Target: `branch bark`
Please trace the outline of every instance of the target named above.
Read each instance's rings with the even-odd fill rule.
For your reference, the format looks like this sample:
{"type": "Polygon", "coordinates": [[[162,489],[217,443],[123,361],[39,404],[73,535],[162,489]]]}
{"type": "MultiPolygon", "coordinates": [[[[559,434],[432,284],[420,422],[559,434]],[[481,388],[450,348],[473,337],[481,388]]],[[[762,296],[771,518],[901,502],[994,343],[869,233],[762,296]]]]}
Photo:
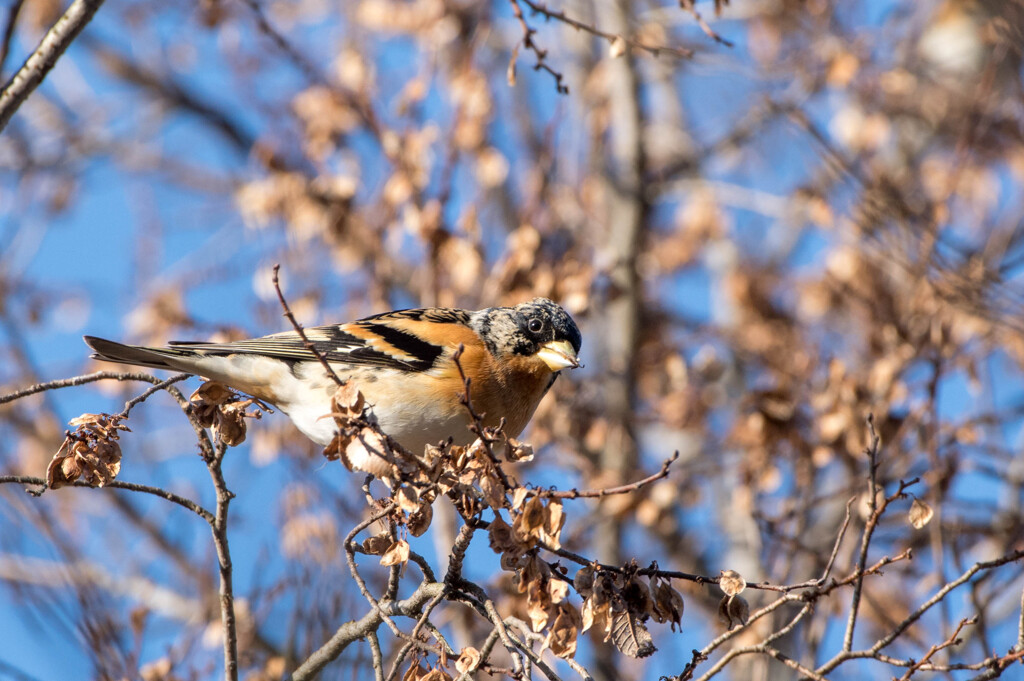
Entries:
{"type": "Polygon", "coordinates": [[[104,0],[75,0],[49,30],[37,47],[0,93],[0,133],[4,128],[21,105],[43,80],[67,48],[92,18],[104,0]]]}

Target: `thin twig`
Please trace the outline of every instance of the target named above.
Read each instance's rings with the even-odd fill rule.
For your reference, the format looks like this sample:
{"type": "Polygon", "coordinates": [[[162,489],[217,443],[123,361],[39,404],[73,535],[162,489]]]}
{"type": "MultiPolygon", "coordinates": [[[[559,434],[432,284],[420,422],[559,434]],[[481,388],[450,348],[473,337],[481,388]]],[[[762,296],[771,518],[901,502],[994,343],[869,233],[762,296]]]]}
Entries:
{"type": "MultiPolygon", "coordinates": [[[[461,358],[465,349],[464,345],[460,343],[451,357],[456,367],[465,390],[458,397],[460,403],[466,410],[471,420],[470,430],[478,437],[505,490],[514,489],[512,484],[502,468],[500,462],[494,454],[491,445],[494,439],[488,432],[483,423],[483,417],[487,414],[481,415],[473,409],[471,393],[472,382],[465,372],[461,362],[461,358]]],[[[504,417],[498,427],[499,432],[504,426],[504,417]]]]}
{"type": "Polygon", "coordinates": [[[391,669],[387,677],[387,681],[392,681],[397,678],[401,665],[407,656],[416,645],[418,639],[419,633],[424,627],[428,623],[428,619],[434,610],[447,595],[447,589],[442,589],[435,594],[423,608],[419,618],[408,636],[409,640],[403,647],[393,662],[391,669]]]}
{"type": "Polygon", "coordinates": [[[238,681],[238,660],[237,627],[233,598],[233,570],[227,533],[228,513],[229,505],[234,494],[228,490],[222,471],[222,463],[227,447],[222,441],[217,441],[215,448],[214,455],[207,460],[207,466],[216,491],[216,509],[215,520],[211,527],[218,560],[219,580],[219,600],[223,630],[223,641],[225,664],[225,681],[238,681]]]}
{"type": "Polygon", "coordinates": [[[24,4],[24,0],[14,0],[9,7],[0,45],[0,77],[2,77],[4,66],[8,56],[19,14],[24,4]]]}
{"type": "Polygon", "coordinates": [[[1016,647],[1018,651],[1024,651],[1024,589],[1022,589],[1020,604],[1020,609],[1018,623],[1017,643],[1016,647]]]}
{"type": "Polygon", "coordinates": [[[650,53],[653,57],[660,57],[664,52],[678,58],[689,58],[693,56],[693,51],[685,48],[662,45],[651,45],[624,35],[618,35],[600,30],[594,26],[570,17],[564,10],[553,10],[545,4],[531,0],[520,0],[534,12],[542,15],[548,19],[554,19],[576,29],[604,39],[611,43],[620,38],[627,44],[636,49],[650,53]]]}
{"type": "Polygon", "coordinates": [[[869,414],[867,420],[869,442],[865,452],[869,459],[869,475],[868,502],[869,516],[864,529],[857,564],[858,580],[855,582],[843,645],[843,651],[849,652],[852,648],[853,638],[861,598],[863,579],[862,573],[866,564],[868,550],[879,515],[877,505],[877,474],[880,439],[875,432],[873,415],[869,414]]]}
{"type": "Polygon", "coordinates": [[[383,657],[379,641],[376,630],[371,630],[365,635],[370,648],[375,681],[384,681],[383,672],[383,657]]]}
{"type": "Polygon", "coordinates": [[[599,498],[611,495],[624,494],[632,492],[668,476],[670,467],[680,456],[677,450],[668,458],[663,461],[661,469],[656,473],[635,482],[619,486],[592,490],[577,490],[531,489],[527,492],[527,496],[538,496],[546,498],[571,499],[582,498],[599,498]]]}
{"type": "Polygon", "coordinates": [[[564,78],[563,74],[553,69],[546,61],[547,51],[541,48],[534,42],[533,37],[536,32],[526,21],[518,0],[509,0],[514,15],[521,27],[523,34],[521,42],[523,46],[534,54],[536,59],[534,70],[543,70],[549,73],[555,79],[556,91],[560,94],[569,94],[569,87],[563,83],[564,78]]]}
{"type": "MultiPolygon", "coordinates": [[[[957,578],[947,583],[884,636],[877,640],[869,649],[858,651],[842,651],[817,669],[818,673],[827,673],[849,659],[870,657],[880,659],[879,652],[891,644],[935,605],[943,600],[952,591],[970,580],[975,574],[1024,559],[1024,549],[1019,549],[996,559],[976,563],[957,578]]],[[[995,656],[986,660],[985,664],[965,668],[979,669],[994,664],[1006,659],[1006,657],[995,656]]],[[[1016,651],[1014,655],[1019,653],[1024,656],[1024,651],[1016,651]]]]}
{"type": "Polygon", "coordinates": [[[303,342],[305,348],[314,355],[324,368],[326,372],[338,386],[344,385],[344,383],[339,377],[323,355],[308,338],[303,327],[296,319],[287,303],[280,286],[279,276],[280,264],[275,264],[273,268],[273,283],[279,300],[281,305],[284,310],[284,316],[288,319],[303,342]]]}
{"type": "MultiPolygon", "coordinates": [[[[207,510],[198,503],[164,489],[141,484],[114,480],[105,484],[104,488],[109,488],[144,493],[159,497],[178,505],[194,513],[210,524],[214,523],[214,514],[207,510]]],[[[33,496],[40,496],[48,489],[46,479],[30,476],[5,475],[0,477],[0,484],[20,484],[39,487],[38,491],[28,489],[24,490],[33,496]]],[[[64,485],[72,487],[98,489],[97,487],[83,481],[79,480],[64,485]]]]}
{"type": "Polygon", "coordinates": [[[173,384],[189,378],[190,374],[181,373],[157,383],[138,396],[127,401],[124,408],[120,414],[120,416],[127,418],[130,412],[134,407],[148,399],[150,396],[167,388],[173,384]]]}
{"type": "Polygon", "coordinates": [[[824,584],[830,573],[838,554],[840,546],[844,538],[851,519],[851,509],[853,504],[856,500],[855,496],[849,499],[845,508],[845,516],[831,553],[821,576],[818,581],[819,584],[824,584]]]}
{"type": "Polygon", "coordinates": [[[401,636],[401,632],[393,621],[381,608],[380,602],[370,593],[365,581],[359,573],[355,560],[354,540],[357,535],[372,524],[392,513],[397,506],[396,502],[392,502],[379,511],[357,524],[346,537],[343,544],[349,569],[362,595],[370,604],[379,611],[383,620],[396,636],[401,636]]]}
{"type": "Polygon", "coordinates": [[[909,667],[904,674],[900,677],[899,681],[909,681],[914,674],[928,664],[933,656],[938,652],[954,645],[959,645],[962,641],[959,637],[960,633],[967,624],[975,624],[978,620],[977,616],[974,617],[961,619],[952,634],[943,642],[932,646],[921,659],[909,667]]]}
{"type": "Polygon", "coordinates": [[[147,382],[156,385],[165,381],[148,373],[136,372],[101,371],[90,374],[36,384],[9,394],[0,396],[0,404],[11,402],[40,392],[68,387],[74,387],[102,380],[136,381],[147,382]]]}
{"type": "Polygon", "coordinates": [[[445,588],[442,583],[423,582],[409,598],[398,602],[384,602],[373,608],[359,620],[349,622],[340,626],[333,636],[307,659],[303,663],[290,677],[290,681],[305,681],[315,678],[324,667],[339,656],[349,644],[366,636],[368,632],[373,631],[379,626],[383,619],[398,616],[412,616],[418,613],[423,606],[445,588]]]}
{"type": "Polygon", "coordinates": [[[521,657],[517,652],[517,648],[522,649],[523,645],[517,645],[508,630],[496,607],[491,599],[488,598],[484,600],[485,610],[488,616],[496,630],[504,646],[511,656],[514,674],[520,677],[523,673],[524,667],[521,657]]]}
{"type": "Polygon", "coordinates": [[[680,6],[691,14],[704,33],[710,38],[719,43],[728,47],[733,47],[733,43],[721,36],[710,27],[696,8],[696,4],[695,0],[680,0],[680,6]]]}

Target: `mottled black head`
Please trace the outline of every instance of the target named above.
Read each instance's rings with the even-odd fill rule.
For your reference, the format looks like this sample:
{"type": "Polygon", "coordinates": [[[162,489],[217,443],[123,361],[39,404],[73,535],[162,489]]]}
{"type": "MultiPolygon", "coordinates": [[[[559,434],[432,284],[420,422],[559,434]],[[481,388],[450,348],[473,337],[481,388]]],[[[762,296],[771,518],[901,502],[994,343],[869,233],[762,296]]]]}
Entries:
{"type": "Polygon", "coordinates": [[[472,314],[471,326],[483,339],[491,353],[496,356],[511,354],[526,356],[540,355],[554,372],[562,368],[579,366],[576,356],[581,348],[581,334],[574,321],[565,310],[552,301],[544,298],[537,298],[532,301],[512,307],[489,308],[472,314]]]}

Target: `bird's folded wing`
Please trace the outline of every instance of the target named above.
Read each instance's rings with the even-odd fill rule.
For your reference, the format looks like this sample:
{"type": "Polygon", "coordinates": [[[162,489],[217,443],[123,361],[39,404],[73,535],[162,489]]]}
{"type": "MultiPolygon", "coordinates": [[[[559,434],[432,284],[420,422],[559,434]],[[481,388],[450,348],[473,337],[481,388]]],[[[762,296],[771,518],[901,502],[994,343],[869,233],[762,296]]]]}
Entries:
{"type": "MultiPolygon", "coordinates": [[[[407,371],[426,371],[433,368],[448,347],[468,339],[466,334],[475,335],[465,324],[460,315],[436,316],[439,311],[405,310],[371,317],[353,323],[307,328],[304,333],[314,347],[328,362],[354,365],[377,366],[407,371]],[[448,327],[450,334],[438,334],[438,325],[448,327]]],[[[291,331],[258,338],[221,344],[197,342],[170,342],[171,346],[210,355],[257,354],[292,362],[316,361],[316,356],[307,347],[297,332],[291,331]]]]}

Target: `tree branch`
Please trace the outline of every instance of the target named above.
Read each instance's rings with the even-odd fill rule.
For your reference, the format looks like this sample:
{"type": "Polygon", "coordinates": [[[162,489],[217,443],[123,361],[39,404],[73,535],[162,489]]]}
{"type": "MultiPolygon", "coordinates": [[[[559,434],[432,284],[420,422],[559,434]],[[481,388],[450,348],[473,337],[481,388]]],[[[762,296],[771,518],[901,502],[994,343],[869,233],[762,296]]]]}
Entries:
{"type": "Polygon", "coordinates": [[[46,75],[54,66],[59,58],[92,18],[104,0],[75,0],[49,30],[35,50],[0,92],[0,133],[21,105],[43,80],[46,75]]]}

